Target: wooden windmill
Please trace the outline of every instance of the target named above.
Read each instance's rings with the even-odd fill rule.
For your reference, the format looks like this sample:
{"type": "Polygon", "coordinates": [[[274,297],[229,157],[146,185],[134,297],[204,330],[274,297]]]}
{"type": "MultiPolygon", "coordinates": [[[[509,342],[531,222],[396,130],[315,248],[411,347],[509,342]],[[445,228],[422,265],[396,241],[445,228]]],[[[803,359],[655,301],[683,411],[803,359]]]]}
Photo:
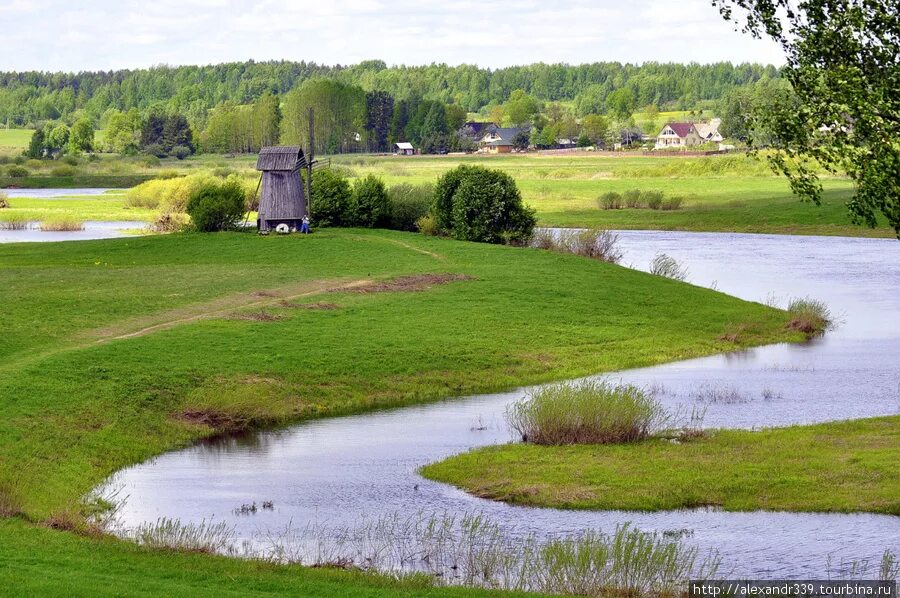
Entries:
{"type": "Polygon", "coordinates": [[[256,169],[261,172],[261,192],[259,204],[257,225],[260,232],[265,234],[273,230],[286,233],[300,230],[303,218],[309,214],[308,200],[311,195],[311,181],[314,162],[313,155],[314,134],[313,129],[314,120],[312,107],[309,111],[309,143],[307,155],[300,146],[274,146],[261,148],[257,163],[256,169]],[[307,172],[305,190],[299,173],[304,167],[307,172]]]}

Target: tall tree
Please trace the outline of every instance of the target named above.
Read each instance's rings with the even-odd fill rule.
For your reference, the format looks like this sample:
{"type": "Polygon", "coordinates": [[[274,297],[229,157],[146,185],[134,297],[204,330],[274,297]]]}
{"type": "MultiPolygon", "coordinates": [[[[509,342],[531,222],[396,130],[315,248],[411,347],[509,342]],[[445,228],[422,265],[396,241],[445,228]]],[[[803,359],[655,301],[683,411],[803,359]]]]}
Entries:
{"type": "Polygon", "coordinates": [[[900,72],[900,14],[895,0],[711,0],[723,16],[740,24],[744,31],[758,37],[769,36],[781,45],[788,59],[783,74],[791,84],[797,101],[773,107],[763,116],[774,129],[773,144],[777,151],[770,158],[774,168],[788,177],[793,190],[804,199],[821,202],[822,187],[815,170],[805,158],[812,157],[823,167],[834,173],[846,172],[856,185],[856,194],[847,205],[855,221],[876,227],[878,214],[883,214],[900,238],[900,72]]]}
{"type": "Polygon", "coordinates": [[[371,149],[378,151],[386,151],[388,147],[388,140],[391,130],[391,125],[394,114],[394,99],[387,92],[381,91],[366,92],[366,128],[371,149]]]}

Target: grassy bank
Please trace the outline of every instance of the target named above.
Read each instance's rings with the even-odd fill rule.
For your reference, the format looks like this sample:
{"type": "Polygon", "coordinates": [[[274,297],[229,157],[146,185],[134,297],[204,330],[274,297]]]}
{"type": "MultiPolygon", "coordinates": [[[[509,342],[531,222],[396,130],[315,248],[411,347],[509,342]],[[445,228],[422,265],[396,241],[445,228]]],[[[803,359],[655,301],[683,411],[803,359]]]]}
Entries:
{"type": "MultiPolygon", "coordinates": [[[[6,522],[0,529],[0,545],[31,543],[23,552],[46,569],[47,580],[63,574],[53,568],[88,551],[94,541],[42,530],[40,525],[78,526],[84,493],[117,469],[221,431],[406,404],[696,356],[735,348],[722,333],[736,323],[755,323],[756,336],[741,340],[746,343],[797,340],[803,335],[786,329],[787,313],[711,291],[582,258],[536,250],[471,244],[401,233],[334,230],[303,237],[260,237],[251,234],[181,235],[60,244],[0,245],[0,301],[5,307],[0,359],[0,511],[30,523],[6,522]]],[[[104,570],[113,584],[160,574],[145,564],[145,552],[103,540],[99,545],[123,567],[122,575],[104,570]]],[[[223,567],[216,558],[156,555],[171,570],[223,567]]],[[[266,570],[254,572],[276,591],[277,583],[266,570]]],[[[72,587],[88,588],[93,578],[87,574],[72,587]]],[[[280,570],[271,574],[285,580],[293,575],[280,570]]]]}
{"type": "Polygon", "coordinates": [[[31,221],[40,221],[56,217],[68,217],[86,221],[152,221],[157,213],[153,210],[137,207],[127,206],[123,192],[109,192],[98,196],[73,196],[48,199],[38,199],[22,197],[15,197],[8,199],[10,207],[2,211],[2,215],[19,214],[31,221]]]}
{"type": "MultiPolygon", "coordinates": [[[[515,179],[526,203],[535,208],[540,225],[548,226],[678,230],[892,237],[894,233],[882,223],[876,230],[852,225],[845,205],[853,190],[848,179],[830,177],[824,178],[825,193],[821,207],[801,202],[791,192],[785,179],[773,175],[765,162],[742,155],[692,157],[596,153],[558,155],[533,154],[489,156],[385,156],[347,155],[330,157],[332,165],[340,167],[349,178],[374,174],[390,185],[405,183],[417,184],[436,181],[441,174],[460,164],[478,164],[503,170],[515,179]],[[679,199],[679,210],[657,210],[645,208],[601,209],[597,199],[607,192],[625,192],[633,190],[662,192],[666,199],[679,199]]],[[[98,177],[116,175],[120,179],[109,186],[128,186],[147,177],[183,174],[207,170],[223,174],[234,172],[255,176],[255,156],[227,156],[202,155],[181,161],[170,159],[155,162],[142,157],[120,159],[106,156],[101,160],[74,167],[78,175],[55,180],[53,176],[33,177],[62,186],[108,186],[98,177]],[[77,177],[93,176],[92,183],[77,177]]],[[[29,186],[31,179],[17,179],[17,186],[29,186]]],[[[43,166],[48,176],[53,168],[52,163],[43,166]]]]}
{"type": "Polygon", "coordinates": [[[428,466],[422,471],[426,477],[451,483],[482,497],[528,505],[580,509],[665,510],[715,505],[729,511],[773,510],[831,512],[870,512],[900,515],[900,475],[895,464],[900,460],[900,416],[755,431],[721,430],[704,437],[677,444],[661,439],[618,445],[577,445],[558,447],[512,444],[481,449],[428,466]]]}

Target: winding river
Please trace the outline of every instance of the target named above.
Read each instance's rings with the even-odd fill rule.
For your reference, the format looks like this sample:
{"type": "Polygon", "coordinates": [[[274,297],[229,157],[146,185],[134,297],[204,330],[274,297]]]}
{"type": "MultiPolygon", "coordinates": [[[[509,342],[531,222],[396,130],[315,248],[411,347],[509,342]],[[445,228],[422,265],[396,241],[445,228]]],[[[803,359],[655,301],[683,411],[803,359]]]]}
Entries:
{"type": "MultiPolygon", "coordinates": [[[[511,506],[475,498],[451,487],[422,479],[415,472],[420,466],[475,447],[510,441],[503,419],[504,407],[526,391],[521,389],[506,393],[459,398],[429,405],[302,423],[289,429],[215,441],[165,455],[118,473],[109,484],[128,497],[118,515],[126,527],[171,516],[187,522],[222,521],[234,526],[239,539],[251,544],[267,531],[312,522],[345,527],[396,513],[483,513],[510,535],[559,535],[591,529],[611,530],[624,521],[648,531],[688,530],[689,541],[703,550],[717,550],[723,559],[723,570],[736,576],[771,578],[820,578],[852,561],[878,561],[886,548],[900,554],[900,517],[863,514],[729,513],[708,509],[662,512],[581,512],[511,506]],[[250,515],[234,513],[243,503],[272,501],[275,507],[250,515]]],[[[826,301],[842,323],[822,339],[805,344],[772,346],[612,374],[613,378],[655,387],[660,400],[672,408],[706,406],[705,426],[747,428],[877,416],[900,413],[900,243],[895,240],[641,231],[620,233],[625,264],[645,270],[656,252],[665,252],[689,268],[689,281],[750,300],[809,296],[826,301]]]]}

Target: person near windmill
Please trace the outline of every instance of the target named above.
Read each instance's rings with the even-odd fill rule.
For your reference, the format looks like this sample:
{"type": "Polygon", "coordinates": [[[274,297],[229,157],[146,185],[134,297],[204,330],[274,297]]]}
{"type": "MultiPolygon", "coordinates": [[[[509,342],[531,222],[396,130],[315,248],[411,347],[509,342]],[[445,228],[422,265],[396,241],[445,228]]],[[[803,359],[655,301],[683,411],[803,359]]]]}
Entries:
{"type": "Polygon", "coordinates": [[[308,213],[303,216],[301,223],[300,234],[310,234],[310,219],[308,213]]]}

